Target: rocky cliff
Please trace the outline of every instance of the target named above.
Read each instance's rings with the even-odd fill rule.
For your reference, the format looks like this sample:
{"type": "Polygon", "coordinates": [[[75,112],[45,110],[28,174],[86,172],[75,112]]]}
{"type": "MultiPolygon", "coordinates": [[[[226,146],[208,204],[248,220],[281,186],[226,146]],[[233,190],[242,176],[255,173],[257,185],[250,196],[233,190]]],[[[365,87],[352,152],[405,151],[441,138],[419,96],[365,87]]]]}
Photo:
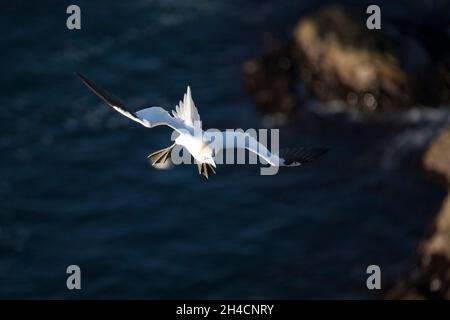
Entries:
{"type": "Polygon", "coordinates": [[[422,241],[417,250],[418,257],[417,262],[408,278],[402,280],[387,292],[386,299],[450,299],[450,188],[450,128],[448,128],[431,144],[424,156],[423,160],[423,164],[426,171],[443,183],[449,192],[443,201],[441,208],[432,222],[428,237],[422,241]]]}
{"type": "MultiPolygon", "coordinates": [[[[265,53],[246,62],[243,66],[243,77],[245,87],[257,106],[265,113],[293,113],[304,103],[295,87],[300,83],[314,99],[326,105],[337,100],[345,102],[348,107],[367,113],[378,111],[394,111],[404,109],[417,104],[433,105],[447,101],[450,97],[449,50],[444,55],[428,45],[420,36],[414,37],[403,32],[384,19],[382,30],[367,30],[364,17],[340,6],[323,7],[316,13],[300,18],[294,29],[290,42],[269,41],[265,53]]],[[[444,39],[449,35],[442,34],[444,39]]]]}

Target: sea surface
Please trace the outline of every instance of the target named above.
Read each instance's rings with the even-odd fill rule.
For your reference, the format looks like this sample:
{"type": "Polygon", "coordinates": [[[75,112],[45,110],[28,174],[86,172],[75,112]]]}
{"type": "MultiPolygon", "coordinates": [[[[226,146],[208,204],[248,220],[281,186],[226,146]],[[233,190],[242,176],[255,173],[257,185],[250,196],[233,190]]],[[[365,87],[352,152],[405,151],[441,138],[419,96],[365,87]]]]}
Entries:
{"type": "MultiPolygon", "coordinates": [[[[168,170],[156,170],[146,161],[149,153],[170,145],[170,130],[162,127],[149,130],[115,112],[85,88],[72,73],[77,71],[118,95],[135,108],[157,105],[170,109],[176,105],[189,84],[205,128],[260,128],[264,126],[263,118],[243,89],[240,67],[245,60],[262,52],[264,35],[268,32],[287,37],[297,18],[318,4],[313,1],[276,1],[264,4],[260,2],[184,0],[155,1],[141,0],[108,2],[74,1],[81,7],[82,30],[72,32],[66,28],[66,1],[16,1],[3,4],[0,14],[1,73],[0,91],[0,298],[375,298],[378,293],[366,289],[366,267],[375,263],[381,267],[383,288],[406,273],[414,261],[414,249],[425,233],[431,217],[437,212],[443,193],[420,169],[420,153],[448,120],[448,112],[419,106],[375,125],[351,116],[332,125],[288,125],[281,128],[281,146],[313,145],[330,147],[330,152],[314,164],[298,168],[284,168],[276,176],[261,176],[257,165],[219,166],[216,174],[207,181],[199,175],[195,166],[181,165],[168,170]],[[82,291],[66,289],[66,267],[77,264],[82,270],[82,291]]],[[[399,14],[400,1],[388,7],[392,14],[399,14]]]]}

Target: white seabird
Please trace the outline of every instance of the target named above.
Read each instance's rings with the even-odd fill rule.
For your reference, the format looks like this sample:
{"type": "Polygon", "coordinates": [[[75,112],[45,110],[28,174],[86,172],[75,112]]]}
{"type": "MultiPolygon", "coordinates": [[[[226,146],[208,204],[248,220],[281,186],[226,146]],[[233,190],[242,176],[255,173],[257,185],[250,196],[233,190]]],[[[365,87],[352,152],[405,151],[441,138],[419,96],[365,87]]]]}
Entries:
{"type": "Polygon", "coordinates": [[[174,144],[164,149],[155,152],[149,155],[152,165],[165,163],[175,145],[181,145],[192,155],[197,162],[199,173],[208,178],[208,169],[215,173],[216,164],[214,159],[220,150],[229,148],[246,149],[256,154],[272,166],[296,166],[313,161],[329,149],[305,147],[281,149],[279,155],[273,154],[262,144],[246,133],[237,131],[221,131],[223,138],[218,140],[205,141],[199,113],[192,99],[189,85],[183,99],[172,112],[172,115],[161,107],[144,108],[136,112],[131,111],[120,99],[97,86],[80,74],[74,74],[92,91],[109,105],[122,114],[148,128],[164,125],[170,127],[178,133],[174,144]]]}

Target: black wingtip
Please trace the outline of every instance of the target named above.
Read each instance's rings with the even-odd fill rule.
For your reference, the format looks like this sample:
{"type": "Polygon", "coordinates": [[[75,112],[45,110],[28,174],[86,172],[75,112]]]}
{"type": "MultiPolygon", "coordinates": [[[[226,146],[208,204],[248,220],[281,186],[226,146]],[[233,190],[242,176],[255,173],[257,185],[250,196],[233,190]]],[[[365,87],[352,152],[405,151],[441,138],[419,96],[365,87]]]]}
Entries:
{"type": "Polygon", "coordinates": [[[77,72],[74,72],[74,75],[85,85],[90,89],[93,90],[95,87],[90,81],[81,74],[77,72]]]}
{"type": "Polygon", "coordinates": [[[77,72],[73,72],[74,77],[75,76],[84,83],[88,82],[87,81],[87,79],[81,74],[77,72]]]}
{"type": "Polygon", "coordinates": [[[329,151],[329,148],[321,147],[301,147],[297,148],[280,149],[280,155],[284,160],[284,164],[289,165],[295,163],[301,163],[299,164],[309,163],[315,160],[324,154],[329,151]]]}
{"type": "Polygon", "coordinates": [[[331,148],[323,147],[318,147],[313,149],[316,149],[316,154],[317,152],[318,156],[321,156],[331,150],[329,149],[331,148]]]}
{"type": "Polygon", "coordinates": [[[305,155],[307,159],[306,159],[305,163],[314,161],[316,159],[320,157],[329,151],[331,149],[324,147],[311,147],[309,148],[300,148],[305,150],[305,155]]]}
{"type": "Polygon", "coordinates": [[[78,78],[85,84],[89,86],[93,86],[92,85],[88,79],[81,74],[77,72],[74,72],[74,75],[78,78]]]}
{"type": "Polygon", "coordinates": [[[112,107],[119,108],[133,115],[135,115],[133,111],[129,110],[125,103],[119,98],[111,93],[99,87],[79,73],[75,72],[74,73],[86,87],[112,107]]]}

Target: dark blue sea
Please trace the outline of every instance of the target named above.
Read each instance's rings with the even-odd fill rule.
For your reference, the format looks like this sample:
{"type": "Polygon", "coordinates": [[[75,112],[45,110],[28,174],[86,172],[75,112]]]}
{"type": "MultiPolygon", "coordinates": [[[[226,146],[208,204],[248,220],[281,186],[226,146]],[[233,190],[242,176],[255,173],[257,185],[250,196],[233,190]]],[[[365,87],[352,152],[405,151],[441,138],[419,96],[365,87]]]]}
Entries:
{"type": "MultiPolygon", "coordinates": [[[[156,1],[14,1],[3,3],[0,15],[1,70],[0,95],[0,298],[376,298],[379,293],[366,288],[366,267],[375,263],[381,267],[383,288],[408,272],[414,260],[415,248],[426,232],[430,219],[438,210],[443,193],[421,170],[420,157],[423,150],[449,116],[442,110],[417,107],[374,124],[350,117],[337,121],[317,121],[312,125],[299,121],[281,128],[281,146],[310,145],[325,146],[332,149],[317,162],[307,166],[282,170],[276,176],[260,176],[258,165],[218,166],[216,175],[207,180],[198,175],[196,166],[181,165],[168,170],[155,170],[147,161],[148,153],[171,145],[170,130],[162,127],[149,130],[115,112],[85,88],[72,73],[80,72],[136,107],[157,105],[170,109],[176,105],[189,84],[205,128],[263,128],[263,118],[243,89],[241,67],[246,60],[263,52],[263,35],[269,32],[286,38],[299,16],[318,5],[313,1],[284,1],[262,2],[182,0],[156,1]],[[66,28],[66,7],[73,2],[81,7],[82,30],[71,31],[66,28]],[[66,289],[66,267],[77,264],[82,269],[82,291],[66,289]]],[[[398,5],[391,4],[391,14],[399,14],[398,5]]]]}

